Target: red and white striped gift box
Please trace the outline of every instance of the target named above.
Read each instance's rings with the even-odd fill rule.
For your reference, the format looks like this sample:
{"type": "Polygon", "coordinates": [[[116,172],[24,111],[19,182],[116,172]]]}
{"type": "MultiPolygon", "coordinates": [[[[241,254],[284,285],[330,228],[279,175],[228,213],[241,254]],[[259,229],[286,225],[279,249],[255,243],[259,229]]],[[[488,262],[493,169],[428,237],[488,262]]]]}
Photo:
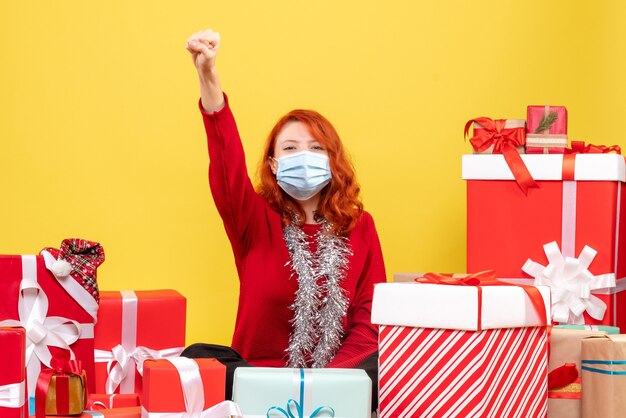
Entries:
{"type": "MultiPolygon", "coordinates": [[[[547,330],[535,312],[523,289],[516,286],[456,286],[409,283],[384,283],[376,286],[371,321],[380,325],[379,340],[379,410],[381,418],[403,417],[547,417],[547,330]]],[[[548,287],[538,287],[549,319],[550,296],[548,287]]]]}

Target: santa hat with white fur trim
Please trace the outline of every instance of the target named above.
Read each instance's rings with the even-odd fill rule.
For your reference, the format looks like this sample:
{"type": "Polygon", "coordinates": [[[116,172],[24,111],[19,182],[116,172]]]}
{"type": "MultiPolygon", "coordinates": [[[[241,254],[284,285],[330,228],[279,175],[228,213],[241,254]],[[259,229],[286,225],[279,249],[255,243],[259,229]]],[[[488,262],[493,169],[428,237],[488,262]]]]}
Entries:
{"type": "Polygon", "coordinates": [[[60,249],[50,248],[45,248],[41,251],[48,251],[56,260],[49,270],[56,276],[60,276],[64,277],[69,275],[91,294],[96,301],[99,302],[99,294],[97,280],[97,267],[101,265],[105,259],[104,251],[102,247],[99,243],[81,239],[64,239],[61,244],[60,249]]]}

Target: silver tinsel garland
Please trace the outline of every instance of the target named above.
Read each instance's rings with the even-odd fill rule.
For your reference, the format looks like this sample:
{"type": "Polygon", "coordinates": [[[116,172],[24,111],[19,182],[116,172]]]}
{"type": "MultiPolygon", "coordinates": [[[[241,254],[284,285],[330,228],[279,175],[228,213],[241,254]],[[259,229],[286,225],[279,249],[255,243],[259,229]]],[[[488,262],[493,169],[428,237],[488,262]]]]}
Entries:
{"type": "Polygon", "coordinates": [[[340,284],[345,277],[348,264],[348,257],[352,254],[346,238],[331,233],[332,225],[324,219],[321,220],[322,226],[315,236],[317,247],[315,255],[310,252],[306,233],[296,226],[297,218],[293,223],[284,228],[284,236],[291,259],[288,263],[298,281],[298,289],[291,307],[294,311],[293,329],[287,351],[289,355],[288,367],[324,367],[331,361],[340,346],[343,335],[342,318],[346,315],[348,299],[340,284]]]}

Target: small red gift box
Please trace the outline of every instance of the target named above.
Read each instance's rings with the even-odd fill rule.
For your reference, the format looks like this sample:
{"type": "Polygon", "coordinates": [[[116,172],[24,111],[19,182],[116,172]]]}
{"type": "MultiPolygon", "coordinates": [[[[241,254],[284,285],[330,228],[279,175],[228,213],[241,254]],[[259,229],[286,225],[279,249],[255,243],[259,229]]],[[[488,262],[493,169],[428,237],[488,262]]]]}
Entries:
{"type": "Polygon", "coordinates": [[[492,267],[501,277],[527,283],[546,284],[552,287],[553,318],[555,322],[612,325],[626,329],[626,281],[626,259],[622,250],[626,236],[626,201],[626,168],[623,156],[609,154],[522,155],[526,165],[539,186],[525,195],[520,193],[503,158],[496,155],[463,155],[463,177],[467,182],[467,270],[475,273],[492,267]]]}
{"type": "Polygon", "coordinates": [[[93,375],[94,359],[93,331],[97,313],[98,305],[92,295],[70,276],[55,276],[49,269],[57,260],[49,253],[44,250],[40,256],[30,255],[14,256],[0,255],[0,284],[3,290],[0,294],[0,326],[24,326],[28,334],[41,335],[41,339],[36,341],[32,338],[27,339],[27,379],[29,396],[34,396],[36,383],[41,369],[49,366],[53,355],[74,356],[81,362],[88,375],[93,375]]]}
{"type": "Polygon", "coordinates": [[[92,410],[110,409],[114,408],[131,407],[140,406],[139,394],[89,394],[88,397],[87,409],[92,410]]]}
{"type": "Polygon", "coordinates": [[[218,405],[217,409],[226,411],[225,415],[241,415],[237,408],[233,408],[232,402],[223,403],[225,396],[225,389],[226,367],[214,359],[190,359],[181,357],[166,359],[145,361],[144,367],[144,380],[142,400],[143,416],[147,418],[165,413],[177,413],[183,416],[199,416],[204,410],[207,417],[212,417],[208,410],[213,409],[218,405]]]}
{"type": "Polygon", "coordinates": [[[37,382],[36,395],[35,399],[36,403],[36,418],[43,418],[47,415],[54,415],[59,416],[80,414],[85,408],[87,399],[86,376],[79,361],[58,357],[53,357],[51,361],[51,369],[46,369],[41,372],[37,382]]]}
{"type": "Polygon", "coordinates": [[[568,145],[567,128],[567,109],[562,106],[546,106],[528,106],[527,111],[526,153],[531,154],[563,154],[568,145]]]}
{"type": "Polygon", "coordinates": [[[504,416],[545,417],[547,406],[547,332],[546,323],[549,316],[549,289],[545,287],[523,287],[511,285],[481,285],[482,279],[474,277],[444,278],[439,283],[459,283],[455,285],[398,282],[375,285],[372,310],[372,323],[379,324],[379,409],[381,418],[435,416],[504,416]]]}
{"type": "Polygon", "coordinates": [[[186,299],[179,293],[173,290],[155,290],[151,291],[101,291],[99,320],[95,328],[96,365],[95,370],[95,393],[141,393],[141,373],[143,360],[152,358],[175,357],[181,353],[185,345],[186,309],[186,299]]]}
{"type": "Polygon", "coordinates": [[[25,351],[25,330],[22,328],[0,327],[0,374],[0,417],[5,418],[25,418],[28,414],[28,404],[26,394],[25,351]]]}

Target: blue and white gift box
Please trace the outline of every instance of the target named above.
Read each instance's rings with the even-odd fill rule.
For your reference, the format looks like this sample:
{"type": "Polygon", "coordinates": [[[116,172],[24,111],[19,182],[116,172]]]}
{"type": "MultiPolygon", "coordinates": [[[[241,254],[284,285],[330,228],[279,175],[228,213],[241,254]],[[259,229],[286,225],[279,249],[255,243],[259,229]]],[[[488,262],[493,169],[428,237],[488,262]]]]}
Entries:
{"type": "Polygon", "coordinates": [[[371,414],[371,380],[363,369],[343,369],[335,368],[317,369],[240,367],[234,371],[233,401],[239,405],[245,418],[369,418],[371,414]]]}

